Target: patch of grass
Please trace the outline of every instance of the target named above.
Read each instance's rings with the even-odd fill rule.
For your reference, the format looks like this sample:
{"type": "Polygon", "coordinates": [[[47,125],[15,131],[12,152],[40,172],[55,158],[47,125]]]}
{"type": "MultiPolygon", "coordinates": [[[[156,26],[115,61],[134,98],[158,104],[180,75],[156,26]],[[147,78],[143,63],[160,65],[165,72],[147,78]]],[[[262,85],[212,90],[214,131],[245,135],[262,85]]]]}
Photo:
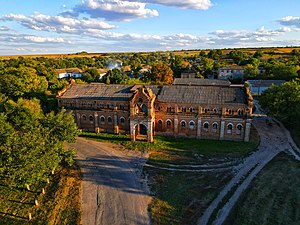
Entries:
{"type": "Polygon", "coordinates": [[[174,163],[179,164],[190,164],[199,163],[203,158],[222,157],[235,157],[237,158],[243,156],[256,149],[259,143],[259,137],[256,129],[252,126],[250,142],[248,143],[237,141],[200,140],[193,138],[178,138],[172,137],[156,136],[153,143],[144,142],[140,141],[132,142],[129,135],[119,134],[119,135],[103,133],[97,134],[84,132],[79,136],[99,141],[107,141],[122,145],[127,149],[141,151],[150,151],[149,161],[174,163]]]}
{"type": "Polygon", "coordinates": [[[211,172],[179,172],[161,171],[147,167],[146,172],[149,174],[151,189],[154,195],[153,200],[149,206],[150,213],[153,225],[166,225],[173,224],[171,225],[184,224],[195,224],[200,216],[219,192],[231,178],[232,174],[229,172],[217,172],[219,173],[211,172]]]}
{"type": "Polygon", "coordinates": [[[54,175],[49,184],[42,184],[38,187],[34,187],[29,191],[24,188],[19,188],[9,187],[5,185],[5,181],[1,182],[3,185],[0,189],[0,225],[21,224],[45,224],[49,225],[56,224],[80,224],[80,194],[81,174],[79,168],[74,166],[73,168],[63,168],[54,175]],[[46,194],[42,196],[41,191],[41,187],[45,187],[46,194]],[[32,213],[32,220],[28,221],[28,213],[32,213]],[[34,203],[37,199],[40,204],[36,207],[34,203]]]}
{"type": "Polygon", "coordinates": [[[300,123],[298,122],[294,122],[296,123],[287,123],[285,124],[289,130],[293,139],[299,148],[300,146],[300,128],[299,130],[300,123]]]}
{"type": "Polygon", "coordinates": [[[290,156],[284,153],[281,153],[273,159],[258,175],[250,185],[248,189],[243,193],[224,224],[229,225],[268,225],[284,224],[295,225],[300,224],[300,191],[299,187],[300,183],[300,162],[296,161],[290,156]]]}

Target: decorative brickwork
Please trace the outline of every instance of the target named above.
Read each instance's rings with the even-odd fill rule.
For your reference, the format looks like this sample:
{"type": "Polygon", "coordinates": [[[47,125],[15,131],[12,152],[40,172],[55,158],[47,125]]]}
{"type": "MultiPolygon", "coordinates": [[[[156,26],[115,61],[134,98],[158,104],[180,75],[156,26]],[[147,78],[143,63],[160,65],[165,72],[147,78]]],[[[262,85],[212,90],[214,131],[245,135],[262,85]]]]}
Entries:
{"type": "Polygon", "coordinates": [[[85,131],[115,133],[126,133],[130,134],[133,141],[138,140],[146,140],[151,143],[155,135],[164,135],[196,138],[200,139],[233,140],[249,141],[251,124],[251,116],[253,104],[251,95],[247,86],[243,87],[231,87],[223,84],[218,86],[214,82],[211,86],[206,83],[204,86],[163,86],[151,85],[147,86],[137,85],[108,85],[97,83],[90,84],[73,84],[62,94],[58,98],[59,109],[63,107],[73,112],[74,118],[79,128],[85,131]]]}

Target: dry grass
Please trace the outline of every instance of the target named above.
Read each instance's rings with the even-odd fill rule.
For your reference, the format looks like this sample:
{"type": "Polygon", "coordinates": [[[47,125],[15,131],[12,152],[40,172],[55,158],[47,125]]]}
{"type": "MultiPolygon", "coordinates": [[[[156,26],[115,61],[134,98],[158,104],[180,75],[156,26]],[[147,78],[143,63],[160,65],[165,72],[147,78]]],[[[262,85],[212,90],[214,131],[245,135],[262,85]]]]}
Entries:
{"type": "Polygon", "coordinates": [[[75,167],[71,169],[63,169],[57,172],[51,180],[51,182],[45,186],[46,194],[45,195],[41,194],[41,187],[44,186],[33,188],[29,191],[27,189],[13,188],[6,186],[1,186],[0,191],[0,225],[21,224],[45,224],[49,225],[60,224],[80,224],[80,198],[81,174],[79,168],[75,167]],[[32,220],[28,221],[28,214],[32,213],[32,220]],[[36,198],[39,204],[37,207],[34,204],[36,198]]]}

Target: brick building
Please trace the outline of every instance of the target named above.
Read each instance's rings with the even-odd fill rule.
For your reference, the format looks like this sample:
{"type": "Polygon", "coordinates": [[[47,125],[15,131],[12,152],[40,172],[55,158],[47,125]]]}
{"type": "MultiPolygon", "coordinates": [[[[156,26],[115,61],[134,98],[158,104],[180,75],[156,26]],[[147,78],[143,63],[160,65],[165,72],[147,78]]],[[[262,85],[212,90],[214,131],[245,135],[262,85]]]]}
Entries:
{"type": "Polygon", "coordinates": [[[158,86],[160,85],[108,85],[100,83],[82,84],[71,84],[67,90],[58,97],[58,105],[72,111],[76,122],[79,128],[85,131],[115,133],[130,133],[132,141],[142,140],[153,141],[154,135],[165,135],[179,137],[189,137],[203,139],[230,140],[236,140],[249,141],[251,122],[250,118],[252,111],[252,98],[248,86],[240,87],[231,87],[229,85],[214,82],[210,85],[207,81],[204,85],[200,86],[184,85],[158,86]]]}

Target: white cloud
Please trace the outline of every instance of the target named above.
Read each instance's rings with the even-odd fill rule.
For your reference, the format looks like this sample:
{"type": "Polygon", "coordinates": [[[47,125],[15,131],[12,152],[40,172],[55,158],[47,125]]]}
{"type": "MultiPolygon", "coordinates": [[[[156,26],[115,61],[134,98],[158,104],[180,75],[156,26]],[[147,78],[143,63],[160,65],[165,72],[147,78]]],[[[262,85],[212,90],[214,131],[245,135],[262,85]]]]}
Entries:
{"type": "Polygon", "coordinates": [[[145,0],[144,2],[148,3],[159,4],[167,6],[172,6],[181,8],[186,9],[193,9],[202,10],[206,10],[213,6],[213,3],[209,0],[145,0]]]}
{"type": "Polygon", "coordinates": [[[23,39],[26,40],[33,42],[39,43],[43,43],[47,42],[47,43],[51,42],[56,43],[62,43],[67,42],[62,38],[48,38],[36,36],[29,35],[31,36],[24,36],[23,39]]]}
{"type": "Polygon", "coordinates": [[[101,20],[91,19],[83,19],[81,20],[69,17],[57,16],[53,16],[45,15],[40,13],[36,13],[30,16],[26,16],[21,14],[11,14],[5,15],[0,18],[3,21],[17,21],[21,23],[25,27],[36,30],[41,31],[50,31],[59,33],[63,33],[80,34],[88,30],[103,30],[116,28],[116,26],[107,23],[101,20]]]}
{"type": "Polygon", "coordinates": [[[103,18],[110,21],[116,20],[117,21],[128,21],[137,18],[157,17],[159,14],[157,10],[150,9],[146,8],[146,4],[141,2],[135,1],[111,0],[101,1],[103,0],[87,0],[83,1],[72,9],[61,14],[64,15],[74,16],[77,17],[80,13],[85,13],[94,18],[103,18]]]}
{"type": "Polygon", "coordinates": [[[209,33],[216,37],[213,37],[213,38],[215,42],[227,44],[244,43],[266,42],[274,41],[276,36],[281,36],[291,31],[291,29],[286,27],[281,28],[273,30],[269,30],[262,26],[262,27],[256,30],[257,31],[237,30],[230,31],[218,30],[211,33],[209,33]]]}
{"type": "Polygon", "coordinates": [[[300,28],[300,17],[288,16],[286,17],[285,17],[277,21],[282,25],[289,26],[295,26],[296,28],[300,28]]]}
{"type": "Polygon", "coordinates": [[[7,31],[12,30],[7,26],[0,26],[0,31],[7,31]]]}

